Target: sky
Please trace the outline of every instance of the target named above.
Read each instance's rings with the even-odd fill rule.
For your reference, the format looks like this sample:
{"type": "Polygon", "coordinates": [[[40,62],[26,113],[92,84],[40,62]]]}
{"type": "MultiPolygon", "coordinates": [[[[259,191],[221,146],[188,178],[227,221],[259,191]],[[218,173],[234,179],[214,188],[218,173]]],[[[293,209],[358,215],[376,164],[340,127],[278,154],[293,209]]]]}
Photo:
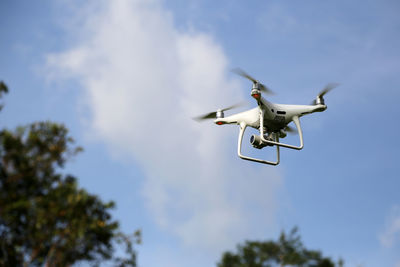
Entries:
{"type": "MultiPolygon", "coordinates": [[[[143,244],[137,247],[139,266],[215,266],[224,251],[234,251],[237,244],[250,240],[276,239],[281,231],[298,226],[306,248],[319,250],[335,260],[343,258],[346,266],[400,266],[400,186],[398,156],[399,112],[396,108],[400,93],[400,22],[398,1],[276,1],[179,0],[51,1],[0,1],[0,79],[8,85],[10,92],[2,101],[6,105],[1,113],[1,127],[12,128],[35,121],[49,120],[64,123],[76,141],[85,151],[72,160],[63,171],[78,176],[80,185],[105,200],[114,200],[118,207],[112,212],[126,233],[142,229],[143,244]],[[281,164],[275,167],[241,160],[236,156],[238,125],[217,126],[211,122],[197,123],[191,118],[244,100],[248,105],[235,111],[246,110],[256,105],[250,95],[251,84],[230,71],[239,66],[264,83],[276,93],[267,99],[275,103],[308,104],[328,82],[337,82],[341,85],[325,96],[328,110],[301,118],[305,147],[300,151],[281,149],[281,164]]],[[[249,145],[244,150],[247,154],[270,158],[275,154],[267,148],[256,152],[249,145]]],[[[289,136],[287,142],[298,143],[297,136],[289,136]]]]}

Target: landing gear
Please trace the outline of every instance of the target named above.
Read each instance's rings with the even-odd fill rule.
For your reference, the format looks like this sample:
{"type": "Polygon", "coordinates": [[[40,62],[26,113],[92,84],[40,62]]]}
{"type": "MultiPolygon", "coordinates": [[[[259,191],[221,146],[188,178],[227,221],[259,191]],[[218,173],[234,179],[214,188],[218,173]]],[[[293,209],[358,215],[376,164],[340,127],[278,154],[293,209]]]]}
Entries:
{"type": "Polygon", "coordinates": [[[279,142],[279,133],[270,132],[266,135],[263,121],[264,115],[263,110],[260,114],[260,135],[252,135],[250,139],[250,143],[256,148],[260,149],[266,146],[276,146],[276,161],[271,161],[255,158],[250,157],[242,155],[241,151],[243,138],[244,133],[247,127],[247,125],[243,122],[239,124],[240,130],[238,140],[238,156],[243,159],[260,163],[272,165],[278,165],[280,161],[280,147],[284,147],[292,149],[300,150],[304,147],[302,131],[299,119],[296,115],[291,119],[295,123],[299,136],[300,142],[300,146],[295,146],[279,142]]]}

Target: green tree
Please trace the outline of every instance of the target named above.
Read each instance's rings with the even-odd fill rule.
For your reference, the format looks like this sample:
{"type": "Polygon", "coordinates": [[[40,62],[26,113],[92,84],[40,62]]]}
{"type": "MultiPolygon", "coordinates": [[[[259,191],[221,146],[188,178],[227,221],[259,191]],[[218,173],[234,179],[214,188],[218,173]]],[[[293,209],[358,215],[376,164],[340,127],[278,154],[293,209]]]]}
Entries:
{"type": "MultiPolygon", "coordinates": [[[[3,94],[9,93],[8,92],[8,88],[4,82],[2,81],[0,81],[0,99],[2,98],[3,94]]],[[[3,107],[4,106],[0,104],[0,112],[1,110],[3,107]]]]}
{"type": "MultiPolygon", "coordinates": [[[[313,250],[309,250],[304,247],[298,234],[297,228],[294,228],[289,234],[281,233],[279,239],[276,241],[266,241],[262,242],[256,241],[246,241],[245,245],[238,245],[237,249],[238,253],[225,252],[220,263],[218,263],[218,267],[255,267],[290,266],[317,267],[334,267],[335,263],[330,258],[322,256],[321,252],[313,250]]],[[[338,266],[342,266],[344,261],[340,260],[339,259],[338,266]]]]}
{"type": "MultiPolygon", "coordinates": [[[[117,266],[136,266],[136,254],[133,248],[133,242],[140,242],[140,231],[130,236],[123,234],[119,229],[118,222],[112,219],[110,211],[114,206],[114,202],[103,202],[98,196],[88,193],[85,189],[79,188],[76,177],[60,172],[67,160],[83,149],[79,147],[73,147],[74,141],[68,134],[68,130],[62,125],[49,122],[39,122],[11,131],[4,129],[0,131],[0,266],[69,266],[80,261],[86,261],[96,265],[107,260],[112,260],[117,266]],[[114,252],[119,244],[125,246],[126,252],[123,257],[116,257],[114,252]]],[[[1,81],[0,86],[0,97],[9,90],[7,86],[1,81]]]]}

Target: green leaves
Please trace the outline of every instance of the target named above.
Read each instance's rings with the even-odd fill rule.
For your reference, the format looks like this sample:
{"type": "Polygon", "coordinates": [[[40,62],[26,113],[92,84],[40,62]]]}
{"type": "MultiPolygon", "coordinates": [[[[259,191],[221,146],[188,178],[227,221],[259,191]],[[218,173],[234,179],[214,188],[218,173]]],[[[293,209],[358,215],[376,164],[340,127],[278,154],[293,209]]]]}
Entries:
{"type": "MultiPolygon", "coordinates": [[[[120,232],[118,222],[113,220],[110,211],[115,205],[113,201],[103,202],[98,196],[94,195],[79,187],[75,176],[61,174],[60,170],[70,158],[80,152],[82,148],[74,146],[74,140],[68,134],[68,129],[60,124],[49,122],[38,122],[22,127],[18,127],[14,132],[5,129],[0,131],[0,266],[48,266],[68,266],[80,261],[98,262],[113,259],[114,265],[127,266],[136,266],[136,254],[133,248],[136,240],[140,240],[140,233],[128,236],[120,232]],[[124,258],[117,257],[113,258],[114,249],[117,244],[126,246],[126,253],[124,258]]],[[[8,90],[4,83],[0,81],[0,95],[8,90]]]]}
{"type": "MultiPolygon", "coordinates": [[[[6,84],[2,81],[0,81],[0,99],[2,98],[3,94],[9,93],[8,92],[8,88],[6,84]]],[[[0,111],[2,110],[3,106],[3,105],[0,104],[0,111]]]]}
{"type": "Polygon", "coordinates": [[[238,245],[238,253],[234,254],[230,252],[225,252],[220,263],[217,265],[220,267],[256,267],[277,266],[278,264],[281,266],[292,266],[315,267],[334,267],[335,265],[333,261],[326,257],[322,257],[321,252],[312,250],[307,250],[303,245],[298,234],[298,230],[295,226],[288,235],[282,231],[278,241],[266,241],[262,242],[256,241],[248,241],[243,245],[238,245]]]}

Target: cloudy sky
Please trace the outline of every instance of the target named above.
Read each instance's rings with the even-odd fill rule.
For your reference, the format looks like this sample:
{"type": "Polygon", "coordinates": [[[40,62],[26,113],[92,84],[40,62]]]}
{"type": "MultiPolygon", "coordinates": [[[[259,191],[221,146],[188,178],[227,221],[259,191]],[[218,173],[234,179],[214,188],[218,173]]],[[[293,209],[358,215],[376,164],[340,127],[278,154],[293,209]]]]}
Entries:
{"type": "MultiPolygon", "coordinates": [[[[139,266],[215,266],[223,251],[234,249],[237,244],[249,240],[276,239],[280,231],[298,226],[306,247],[320,250],[334,259],[343,258],[348,266],[400,266],[400,221],[399,134],[397,102],[400,96],[400,4],[396,1],[294,1],[131,0],[101,1],[11,1],[0,2],[0,78],[8,84],[11,93],[5,98],[6,105],[1,114],[1,125],[10,128],[37,120],[50,120],[64,123],[85,151],[68,165],[66,171],[79,177],[81,185],[106,200],[115,200],[117,204],[114,214],[126,232],[142,229],[143,243],[138,249],[139,266]],[[191,117],[246,100],[250,109],[255,104],[249,96],[251,83],[229,72],[236,67],[241,67],[266,84],[276,93],[269,100],[280,103],[308,104],[329,81],[342,84],[326,96],[328,110],[301,119],[306,145],[302,151],[282,150],[280,166],[271,167],[240,160],[236,154],[238,127],[194,122],[191,117]]],[[[274,154],[266,149],[254,152],[249,146],[245,153],[272,158],[274,154]]],[[[288,137],[288,142],[297,142],[296,137],[288,137]]]]}

